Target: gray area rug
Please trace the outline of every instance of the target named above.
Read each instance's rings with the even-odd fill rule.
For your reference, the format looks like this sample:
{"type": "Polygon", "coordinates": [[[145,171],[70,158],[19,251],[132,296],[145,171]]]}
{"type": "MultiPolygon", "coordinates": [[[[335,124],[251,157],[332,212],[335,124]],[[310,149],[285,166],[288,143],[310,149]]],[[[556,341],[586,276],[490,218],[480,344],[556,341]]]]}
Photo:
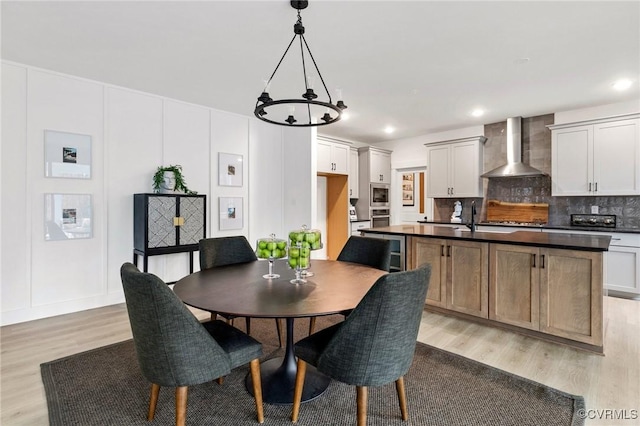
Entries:
{"type": "MultiPolygon", "coordinates": [[[[515,425],[522,426],[581,425],[585,423],[576,413],[585,407],[583,397],[568,394],[445,351],[418,343],[413,364],[405,379],[409,416],[408,423],[401,420],[394,384],[369,389],[368,426],[406,425],[515,425]]],[[[129,340],[42,364],[41,371],[47,398],[50,424],[54,426],[121,425],[174,425],[174,389],[161,389],[155,418],[152,423],[146,422],[150,385],[141,374],[137,364],[133,342],[129,340]]],[[[254,399],[245,391],[244,380],[249,367],[234,369],[221,386],[214,382],[188,388],[187,423],[191,425],[256,425],[254,399]]],[[[301,406],[298,425],[356,425],[356,406],[355,387],[333,381],[322,396],[301,406]]],[[[263,342],[265,359],[283,354],[278,348],[274,320],[252,319],[252,336],[263,342]]],[[[290,425],[290,407],[265,404],[265,425],[290,425]]],[[[295,330],[295,339],[305,337],[308,320],[297,320],[295,330]]],[[[318,318],[316,330],[341,320],[339,316],[318,318]]],[[[244,319],[236,322],[244,327],[244,319]]]]}

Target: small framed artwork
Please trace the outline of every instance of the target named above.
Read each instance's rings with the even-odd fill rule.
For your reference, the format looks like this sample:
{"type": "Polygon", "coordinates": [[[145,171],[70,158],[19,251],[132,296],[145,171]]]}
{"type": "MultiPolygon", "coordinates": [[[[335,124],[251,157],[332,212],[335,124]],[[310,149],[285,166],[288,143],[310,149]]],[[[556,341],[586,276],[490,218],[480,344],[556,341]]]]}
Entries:
{"type": "Polygon", "coordinates": [[[243,186],[243,156],[238,154],[219,153],[219,186],[243,186]]]}
{"type": "Polygon", "coordinates": [[[46,193],[45,196],[44,205],[45,209],[44,216],[45,221],[44,232],[45,241],[53,241],[75,239],[83,239],[92,238],[92,196],[89,194],[64,194],[46,193]]]}
{"type": "Polygon", "coordinates": [[[415,201],[414,200],[414,173],[406,173],[402,175],[402,206],[414,206],[415,201]]]}
{"type": "Polygon", "coordinates": [[[86,135],[59,131],[44,130],[45,152],[45,177],[60,178],[91,179],[91,145],[92,139],[90,135],[86,135]]]}
{"type": "Polygon", "coordinates": [[[228,230],[243,229],[243,197],[219,197],[219,230],[228,230]]]}

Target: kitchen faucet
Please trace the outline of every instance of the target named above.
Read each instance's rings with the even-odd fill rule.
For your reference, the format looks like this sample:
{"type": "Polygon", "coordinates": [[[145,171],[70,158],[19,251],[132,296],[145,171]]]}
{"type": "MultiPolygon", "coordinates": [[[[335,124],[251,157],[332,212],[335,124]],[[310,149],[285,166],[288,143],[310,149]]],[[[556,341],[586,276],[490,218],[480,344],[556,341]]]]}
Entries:
{"type": "Polygon", "coordinates": [[[475,232],[476,228],[475,220],[475,216],[477,212],[476,209],[475,200],[471,202],[471,220],[470,224],[466,224],[466,225],[470,230],[472,233],[475,232]]]}

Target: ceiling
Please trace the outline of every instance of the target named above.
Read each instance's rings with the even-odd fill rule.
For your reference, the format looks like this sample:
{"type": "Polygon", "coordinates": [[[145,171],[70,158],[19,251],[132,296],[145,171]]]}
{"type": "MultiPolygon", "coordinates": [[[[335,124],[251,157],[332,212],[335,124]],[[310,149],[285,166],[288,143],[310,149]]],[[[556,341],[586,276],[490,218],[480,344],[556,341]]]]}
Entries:
{"type": "MultiPolygon", "coordinates": [[[[335,88],[341,89],[351,118],[317,129],[323,135],[360,142],[372,143],[502,121],[511,116],[529,116],[640,99],[640,1],[541,1],[537,2],[437,1],[314,1],[301,13],[308,43],[335,102],[335,88]],[[634,81],[630,90],[623,92],[612,91],[612,81],[624,77],[634,81]],[[483,117],[474,117],[469,113],[477,107],[487,110],[483,117]],[[382,131],[389,124],[397,129],[391,136],[382,131]]],[[[256,101],[292,36],[297,13],[286,0],[237,1],[108,1],[43,1],[2,1],[2,59],[114,84],[252,117],[256,101]]],[[[298,96],[304,92],[301,70],[292,62],[279,70],[269,91],[273,98],[283,98],[288,89],[298,96]]]]}

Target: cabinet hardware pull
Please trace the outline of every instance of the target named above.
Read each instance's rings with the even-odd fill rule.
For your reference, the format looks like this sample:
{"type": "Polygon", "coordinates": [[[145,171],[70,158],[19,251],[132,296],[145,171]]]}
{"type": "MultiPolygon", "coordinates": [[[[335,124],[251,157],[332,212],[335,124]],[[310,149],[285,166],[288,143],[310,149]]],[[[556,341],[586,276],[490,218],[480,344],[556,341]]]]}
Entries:
{"type": "Polygon", "coordinates": [[[592,190],[592,184],[590,181],[589,186],[589,187],[588,191],[591,192],[592,190]]]}
{"type": "Polygon", "coordinates": [[[545,267],[545,255],[541,255],[541,268],[544,269],[545,267]]]}
{"type": "Polygon", "coordinates": [[[597,192],[598,190],[598,184],[596,181],[595,186],[595,191],[593,192],[597,192]]]}
{"type": "Polygon", "coordinates": [[[454,195],[454,189],[452,186],[451,191],[451,195],[454,195]]]}
{"type": "Polygon", "coordinates": [[[444,245],[441,245],[441,257],[444,257],[444,245]]]}
{"type": "Polygon", "coordinates": [[[535,268],[536,266],[536,254],[532,254],[533,263],[532,267],[535,268]]]}
{"type": "Polygon", "coordinates": [[[447,257],[451,257],[451,246],[447,246],[447,257]]]}

